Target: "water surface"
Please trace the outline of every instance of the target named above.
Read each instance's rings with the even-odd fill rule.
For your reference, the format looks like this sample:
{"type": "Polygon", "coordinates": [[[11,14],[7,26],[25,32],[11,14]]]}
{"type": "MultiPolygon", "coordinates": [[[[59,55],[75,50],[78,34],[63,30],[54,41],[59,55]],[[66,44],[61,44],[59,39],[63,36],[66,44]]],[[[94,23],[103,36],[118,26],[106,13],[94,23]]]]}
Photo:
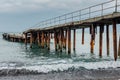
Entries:
{"type": "MultiPolygon", "coordinates": [[[[29,48],[29,43],[27,46],[27,50],[24,43],[15,43],[7,41],[2,39],[2,32],[0,35],[0,69],[23,69],[36,70],[40,72],[48,72],[54,70],[59,70],[63,71],[68,69],[69,68],[73,67],[76,68],[83,67],[89,69],[107,68],[111,67],[116,68],[116,67],[120,67],[120,61],[119,57],[117,61],[114,61],[113,52],[113,46],[112,33],[112,29],[110,29],[110,54],[111,55],[107,56],[106,49],[106,35],[104,32],[103,37],[103,56],[101,59],[99,56],[99,33],[96,35],[95,46],[94,54],[91,54],[90,51],[90,34],[86,32],[85,35],[85,43],[83,46],[81,43],[81,36],[82,38],[81,30],[77,30],[76,47],[76,52],[72,51],[71,55],[68,55],[66,51],[64,49],[62,53],[58,52],[55,52],[54,47],[54,41],[52,38],[51,42],[50,47],[51,45],[51,50],[49,51],[46,49],[40,49],[38,46],[34,45],[33,49],[29,48]]],[[[118,38],[120,33],[119,34],[120,29],[118,27],[118,38]]],[[[72,37],[72,41],[73,41],[73,35],[72,37]]],[[[70,42],[72,43],[74,42],[70,42]]]]}

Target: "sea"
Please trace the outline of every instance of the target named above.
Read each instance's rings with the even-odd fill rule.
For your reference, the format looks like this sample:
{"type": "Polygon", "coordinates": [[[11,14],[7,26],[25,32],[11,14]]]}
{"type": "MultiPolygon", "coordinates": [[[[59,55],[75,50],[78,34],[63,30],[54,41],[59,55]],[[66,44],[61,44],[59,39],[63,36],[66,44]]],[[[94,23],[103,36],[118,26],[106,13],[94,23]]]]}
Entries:
{"type": "MultiPolygon", "coordinates": [[[[76,51],[73,51],[73,33],[72,31],[71,37],[72,43],[71,41],[72,46],[72,50],[71,55],[68,55],[67,50],[63,50],[63,52],[56,52],[54,46],[54,39],[51,39],[50,44],[50,51],[49,51],[46,49],[42,49],[35,45],[31,49],[29,43],[26,47],[24,43],[13,42],[7,41],[2,38],[2,34],[4,33],[0,33],[0,70],[7,69],[24,69],[28,70],[41,72],[46,73],[53,71],[62,71],[67,70],[71,68],[79,69],[81,68],[92,69],[109,68],[115,68],[120,67],[120,58],[118,57],[117,61],[114,61],[113,43],[113,39],[112,26],[110,28],[110,54],[111,55],[107,56],[106,43],[106,31],[104,31],[103,36],[103,52],[102,57],[99,57],[99,28],[98,30],[95,41],[94,54],[90,53],[90,36],[89,31],[87,28],[85,31],[84,45],[81,44],[82,40],[82,33],[81,35],[82,30],[77,30],[76,33],[76,51]]],[[[117,36],[118,38],[117,43],[118,45],[120,34],[120,25],[118,25],[117,28],[117,36]]]]}

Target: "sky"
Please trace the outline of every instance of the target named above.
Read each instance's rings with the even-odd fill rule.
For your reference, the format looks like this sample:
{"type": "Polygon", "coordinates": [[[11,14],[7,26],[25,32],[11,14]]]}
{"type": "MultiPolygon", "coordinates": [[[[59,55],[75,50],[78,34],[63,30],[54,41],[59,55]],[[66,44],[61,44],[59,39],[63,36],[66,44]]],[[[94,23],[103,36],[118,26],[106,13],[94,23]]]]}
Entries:
{"type": "Polygon", "coordinates": [[[108,0],[0,0],[0,32],[22,32],[27,29],[33,26],[41,21],[54,17],[67,13],[81,9],[97,4],[107,1],[110,1],[108,0]]]}

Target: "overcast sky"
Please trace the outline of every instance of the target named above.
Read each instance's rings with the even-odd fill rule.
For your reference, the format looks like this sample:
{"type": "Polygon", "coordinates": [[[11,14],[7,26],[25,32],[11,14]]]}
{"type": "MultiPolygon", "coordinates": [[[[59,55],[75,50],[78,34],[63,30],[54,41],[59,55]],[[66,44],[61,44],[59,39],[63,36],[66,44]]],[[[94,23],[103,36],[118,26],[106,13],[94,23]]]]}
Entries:
{"type": "Polygon", "coordinates": [[[108,0],[0,0],[0,32],[21,32],[30,27],[43,20],[48,19],[52,17],[62,15],[62,14],[77,10],[84,8],[100,3],[107,1],[110,1],[108,0]]]}

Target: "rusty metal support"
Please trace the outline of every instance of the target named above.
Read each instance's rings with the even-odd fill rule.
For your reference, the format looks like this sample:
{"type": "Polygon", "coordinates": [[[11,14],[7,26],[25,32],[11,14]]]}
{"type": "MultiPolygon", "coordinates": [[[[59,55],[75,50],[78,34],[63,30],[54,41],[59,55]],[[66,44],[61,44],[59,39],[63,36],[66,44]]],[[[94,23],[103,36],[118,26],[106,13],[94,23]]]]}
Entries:
{"type": "Polygon", "coordinates": [[[31,31],[30,36],[30,48],[32,48],[33,42],[33,33],[31,31]]]}
{"type": "Polygon", "coordinates": [[[57,32],[57,48],[59,51],[60,47],[60,32],[57,32]]]}
{"type": "Polygon", "coordinates": [[[84,28],[82,28],[82,44],[84,44],[84,28]]]}
{"type": "Polygon", "coordinates": [[[107,54],[109,57],[109,25],[106,25],[106,43],[107,47],[106,45],[107,49],[107,54]]]}
{"type": "Polygon", "coordinates": [[[62,44],[63,46],[62,42],[63,40],[62,29],[60,30],[59,41],[59,47],[61,53],[62,51],[62,44]]]}
{"type": "Polygon", "coordinates": [[[67,38],[68,42],[68,54],[71,54],[71,29],[69,27],[68,32],[68,40],[67,38]]]}
{"type": "Polygon", "coordinates": [[[118,56],[120,56],[120,37],[119,35],[119,40],[118,51],[118,56]]]}
{"type": "Polygon", "coordinates": [[[42,32],[41,43],[42,41],[41,46],[43,49],[44,47],[44,32],[42,32]]]}
{"type": "Polygon", "coordinates": [[[99,35],[100,33],[99,40],[99,56],[102,57],[102,47],[103,41],[103,37],[104,25],[100,25],[100,31],[99,35]]]}
{"type": "Polygon", "coordinates": [[[50,39],[51,37],[49,32],[48,35],[48,43],[47,47],[48,45],[48,50],[50,50],[50,39]]]}
{"type": "Polygon", "coordinates": [[[63,45],[63,49],[65,49],[65,34],[63,29],[62,36],[62,38],[63,42],[62,40],[63,45]]]}
{"type": "Polygon", "coordinates": [[[73,33],[73,49],[75,52],[76,46],[76,30],[74,28],[73,33]]]}
{"type": "Polygon", "coordinates": [[[64,30],[62,30],[62,36],[61,34],[62,38],[62,49],[63,49],[65,45],[64,40],[64,30]]]}
{"type": "Polygon", "coordinates": [[[90,41],[91,49],[91,53],[94,53],[94,49],[95,41],[95,32],[94,28],[95,29],[93,24],[90,28],[91,38],[91,43],[90,41]]]}
{"type": "Polygon", "coordinates": [[[114,50],[113,48],[114,52],[114,59],[116,62],[117,58],[117,38],[116,25],[116,20],[113,20],[113,46],[114,50]]]}
{"type": "Polygon", "coordinates": [[[44,40],[45,38],[44,46],[47,47],[48,47],[47,43],[48,39],[47,41],[48,37],[48,34],[46,33],[44,33],[44,40]]]}
{"type": "Polygon", "coordinates": [[[40,48],[40,34],[41,33],[37,32],[37,37],[38,45],[40,48]]]}
{"type": "Polygon", "coordinates": [[[67,29],[65,32],[65,38],[64,36],[65,42],[65,48],[66,50],[67,42],[67,29]]]}
{"type": "Polygon", "coordinates": [[[54,39],[55,51],[57,51],[57,34],[58,33],[54,32],[54,39]]]}
{"type": "Polygon", "coordinates": [[[27,33],[23,34],[25,35],[25,45],[27,45],[27,33]]]}

